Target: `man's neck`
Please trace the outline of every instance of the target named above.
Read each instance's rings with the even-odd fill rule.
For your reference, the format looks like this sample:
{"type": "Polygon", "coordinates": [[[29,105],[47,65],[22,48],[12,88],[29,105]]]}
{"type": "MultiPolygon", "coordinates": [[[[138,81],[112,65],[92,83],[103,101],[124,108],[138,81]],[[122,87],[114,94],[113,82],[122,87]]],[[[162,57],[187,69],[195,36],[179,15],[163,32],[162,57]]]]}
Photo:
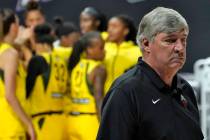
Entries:
{"type": "Polygon", "coordinates": [[[172,85],[173,77],[174,77],[176,73],[172,72],[166,70],[166,71],[154,68],[153,68],[164,82],[169,86],[171,87],[172,85]]]}
{"type": "Polygon", "coordinates": [[[156,63],[153,63],[149,61],[145,60],[144,61],[160,76],[160,77],[165,83],[166,84],[169,86],[173,85],[172,84],[173,79],[177,72],[177,70],[172,69],[168,69],[164,66],[157,65],[156,63]]]}

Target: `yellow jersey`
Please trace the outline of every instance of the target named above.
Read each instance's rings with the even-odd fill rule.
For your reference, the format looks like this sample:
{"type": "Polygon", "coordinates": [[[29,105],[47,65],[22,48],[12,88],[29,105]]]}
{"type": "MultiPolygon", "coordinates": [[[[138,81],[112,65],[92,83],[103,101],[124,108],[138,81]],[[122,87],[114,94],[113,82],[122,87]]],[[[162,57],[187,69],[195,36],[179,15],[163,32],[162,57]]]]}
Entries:
{"type": "MultiPolygon", "coordinates": [[[[5,97],[5,92],[4,75],[4,71],[0,69],[0,115],[1,113],[0,121],[1,127],[0,125],[0,130],[1,134],[8,135],[12,132],[24,132],[24,128],[23,128],[22,124],[19,119],[15,113],[12,109],[5,97]]],[[[24,81],[21,80],[24,73],[20,72],[21,67],[18,64],[18,69],[16,77],[16,94],[17,98],[21,101],[24,98],[25,94],[24,85],[24,81]]],[[[4,43],[0,45],[0,55],[8,49],[13,47],[12,46],[8,44],[4,43]]],[[[22,104],[23,106],[23,103],[22,104]]]]}
{"type": "Polygon", "coordinates": [[[89,113],[96,113],[96,106],[95,99],[93,93],[93,87],[92,83],[88,80],[88,76],[97,66],[101,65],[101,62],[88,59],[84,59],[82,58],[72,71],[71,75],[70,88],[71,93],[70,94],[71,103],[69,109],[70,112],[89,113]]]}
{"type": "Polygon", "coordinates": [[[102,32],[101,31],[101,36],[104,41],[106,41],[108,38],[108,32],[104,32],[106,31],[102,32]]]}
{"type": "Polygon", "coordinates": [[[31,108],[30,110],[32,115],[48,112],[59,111],[63,111],[65,104],[64,100],[64,96],[65,96],[67,91],[68,73],[67,64],[63,58],[59,57],[56,53],[52,52],[51,54],[47,53],[43,53],[42,55],[46,61],[48,65],[48,67],[45,72],[37,76],[36,79],[34,86],[29,97],[30,104],[31,108]]]}
{"type": "Polygon", "coordinates": [[[73,49],[71,48],[73,47],[65,47],[59,46],[61,47],[55,47],[53,51],[55,52],[53,53],[55,53],[62,58],[67,62],[68,62],[68,61],[73,49]]]}
{"type": "Polygon", "coordinates": [[[110,87],[113,81],[118,77],[136,64],[138,60],[138,57],[142,56],[142,54],[139,47],[138,47],[131,41],[125,41],[118,45],[116,43],[110,42],[106,42],[105,45],[106,56],[105,57],[104,63],[106,67],[107,71],[107,78],[105,84],[105,92],[103,93],[106,93],[110,87]]]}
{"type": "Polygon", "coordinates": [[[26,88],[25,90],[26,79],[27,73],[24,67],[24,65],[22,61],[19,61],[18,69],[17,71],[16,82],[17,80],[16,85],[16,93],[17,97],[20,102],[21,105],[26,113],[29,114],[29,106],[28,102],[26,98],[26,88]]]}

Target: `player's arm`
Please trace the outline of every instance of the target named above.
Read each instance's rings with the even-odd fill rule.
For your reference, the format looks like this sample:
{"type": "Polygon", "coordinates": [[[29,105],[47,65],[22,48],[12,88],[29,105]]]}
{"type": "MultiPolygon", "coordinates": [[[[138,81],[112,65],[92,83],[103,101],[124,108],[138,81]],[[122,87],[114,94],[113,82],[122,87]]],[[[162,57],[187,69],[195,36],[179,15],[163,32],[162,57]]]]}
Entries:
{"type": "Polygon", "coordinates": [[[6,56],[10,56],[6,58],[6,63],[4,66],[4,74],[5,80],[4,78],[5,84],[5,90],[6,92],[5,97],[8,102],[13,110],[24,124],[26,125],[28,132],[31,138],[31,140],[35,140],[35,132],[32,123],[30,119],[26,114],[20,104],[15,94],[16,92],[16,78],[18,63],[18,52],[15,50],[11,49],[6,52],[7,53],[6,56]]]}
{"type": "Polygon", "coordinates": [[[96,67],[94,71],[94,78],[93,82],[94,90],[94,99],[95,97],[97,112],[100,120],[100,118],[101,108],[103,100],[104,90],[104,86],[106,79],[106,71],[105,67],[101,65],[101,66],[96,67]]]}

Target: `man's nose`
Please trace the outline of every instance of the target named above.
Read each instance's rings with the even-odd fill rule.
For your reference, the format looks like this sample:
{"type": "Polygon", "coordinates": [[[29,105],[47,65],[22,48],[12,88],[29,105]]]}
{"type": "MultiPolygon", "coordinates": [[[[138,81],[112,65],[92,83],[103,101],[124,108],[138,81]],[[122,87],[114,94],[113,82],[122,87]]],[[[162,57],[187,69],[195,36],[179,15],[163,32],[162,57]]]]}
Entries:
{"type": "Polygon", "coordinates": [[[183,51],[185,47],[185,44],[180,40],[182,39],[178,39],[176,44],[175,45],[175,50],[178,51],[183,51]]]}

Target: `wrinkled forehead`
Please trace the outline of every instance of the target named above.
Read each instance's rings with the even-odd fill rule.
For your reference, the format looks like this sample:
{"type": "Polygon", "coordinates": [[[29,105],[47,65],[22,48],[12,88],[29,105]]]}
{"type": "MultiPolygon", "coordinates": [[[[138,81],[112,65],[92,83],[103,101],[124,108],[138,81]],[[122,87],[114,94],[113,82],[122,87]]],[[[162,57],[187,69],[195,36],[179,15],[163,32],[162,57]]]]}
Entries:
{"type": "Polygon", "coordinates": [[[167,37],[186,37],[187,39],[189,32],[189,30],[184,28],[182,29],[169,32],[163,32],[165,31],[157,33],[156,36],[159,35],[167,37]]]}
{"type": "Polygon", "coordinates": [[[183,28],[183,29],[173,31],[169,32],[161,32],[164,33],[168,36],[186,36],[187,37],[189,33],[188,29],[183,28]]]}
{"type": "Polygon", "coordinates": [[[166,33],[162,32],[158,34],[155,36],[154,37],[152,41],[152,42],[156,40],[157,42],[157,40],[161,40],[164,41],[162,40],[173,39],[183,39],[187,41],[188,36],[188,32],[185,30],[181,30],[183,31],[179,31],[170,33],[166,33]]]}
{"type": "Polygon", "coordinates": [[[189,33],[189,29],[187,27],[181,26],[183,27],[177,27],[175,28],[169,27],[166,29],[159,32],[163,32],[168,34],[179,33],[183,33],[188,34],[189,33]]]}

